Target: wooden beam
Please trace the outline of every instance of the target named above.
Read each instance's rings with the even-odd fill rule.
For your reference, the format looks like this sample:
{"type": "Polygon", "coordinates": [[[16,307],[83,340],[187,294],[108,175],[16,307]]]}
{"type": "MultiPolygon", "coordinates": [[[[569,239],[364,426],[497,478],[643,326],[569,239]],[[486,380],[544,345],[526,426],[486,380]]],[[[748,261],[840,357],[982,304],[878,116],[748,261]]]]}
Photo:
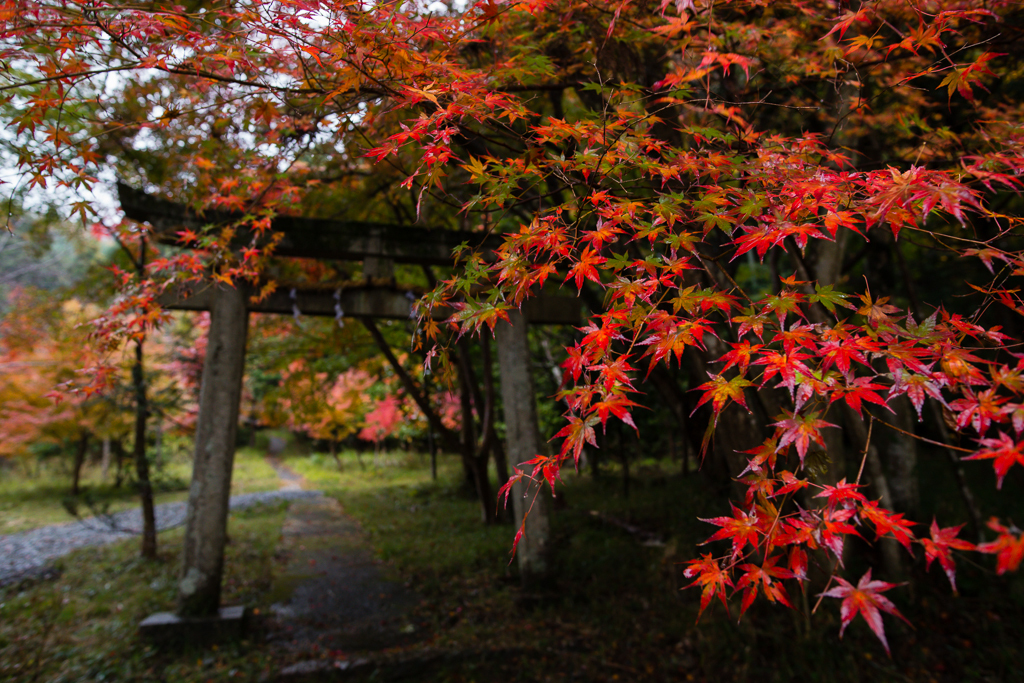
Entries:
{"type": "MultiPolygon", "coordinates": [[[[493,250],[500,242],[497,236],[478,233],[359,221],[351,221],[290,216],[277,216],[271,221],[272,230],[284,236],[274,251],[275,255],[332,260],[363,260],[367,258],[390,259],[397,263],[437,265],[452,265],[452,251],[463,242],[493,250]]],[[[156,240],[164,244],[182,246],[176,233],[182,229],[199,230],[206,226],[236,223],[244,217],[239,213],[208,211],[200,214],[186,206],[118,183],[117,188],[122,209],[128,219],[151,224],[156,240]]],[[[235,239],[235,247],[248,246],[252,234],[243,231],[235,239]]]]}
{"type": "MultiPolygon", "coordinates": [[[[297,310],[300,316],[337,317],[340,308],[342,316],[405,320],[411,317],[413,303],[422,293],[386,286],[367,285],[336,290],[310,288],[278,289],[259,303],[246,303],[249,312],[294,315],[297,310]]],[[[530,324],[558,324],[579,325],[581,318],[581,301],[575,297],[559,296],[540,296],[524,301],[523,314],[530,324]]],[[[157,299],[164,308],[171,310],[210,310],[214,294],[213,286],[207,283],[192,286],[181,286],[169,290],[157,299]]],[[[435,320],[445,320],[451,313],[450,309],[439,309],[434,312],[435,320]]],[[[255,290],[243,285],[243,291],[248,301],[255,290]]]]}

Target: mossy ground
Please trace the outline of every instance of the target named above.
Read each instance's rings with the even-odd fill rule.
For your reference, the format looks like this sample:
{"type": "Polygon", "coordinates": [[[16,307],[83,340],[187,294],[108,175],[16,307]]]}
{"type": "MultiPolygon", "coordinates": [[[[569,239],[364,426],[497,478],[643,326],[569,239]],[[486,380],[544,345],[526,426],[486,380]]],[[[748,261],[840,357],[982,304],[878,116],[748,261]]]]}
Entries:
{"type": "MultiPolygon", "coordinates": [[[[15,681],[161,681],[252,680],[272,670],[271,658],[254,643],[244,642],[218,649],[188,651],[171,655],[161,654],[138,639],[138,622],[154,612],[173,609],[183,530],[178,529],[160,534],[159,561],[144,561],[138,557],[138,543],[131,541],[77,551],[58,561],[59,578],[0,590],[0,679],[15,681]]],[[[286,505],[259,506],[231,515],[223,599],[225,604],[245,604],[266,610],[263,598],[271,585],[273,558],[286,505]]]]}
{"type": "MultiPolygon", "coordinates": [[[[563,507],[555,515],[556,577],[549,590],[524,597],[508,554],[513,531],[509,525],[482,526],[477,503],[465,494],[457,460],[443,457],[437,482],[431,480],[427,458],[413,454],[362,455],[363,468],[352,453],[345,453],[341,473],[330,456],[287,455],[285,462],[305,477],[308,484],[338,498],[346,512],[358,520],[381,558],[424,598],[412,615],[418,628],[431,635],[417,644],[375,655],[384,659],[421,657],[442,651],[456,656],[408,680],[441,681],[1011,681],[1024,669],[1024,583],[1019,575],[995,576],[990,563],[960,559],[960,597],[952,597],[944,576],[935,568],[925,574],[920,560],[911,568],[911,584],[888,593],[915,627],[885,617],[892,659],[859,618],[839,640],[838,601],[826,599],[811,618],[778,606],[758,603],[736,624],[738,601],[732,601],[730,617],[718,603],[695,625],[699,600],[697,589],[684,590],[680,563],[705,549],[696,546],[711,532],[697,518],[725,513],[727,503],[707,490],[700,476],[681,477],[669,462],[634,462],[630,495],[625,497],[618,470],[607,466],[602,479],[567,474],[563,507]],[[657,533],[666,544],[648,545],[590,511],[657,533]]],[[[60,579],[0,593],[0,677],[35,680],[153,680],[154,671],[170,681],[258,680],[289,661],[255,640],[224,648],[173,655],[159,654],[137,642],[135,628],[143,615],[171,605],[180,530],[162,535],[162,562],[150,563],[136,560],[134,543],[82,551],[64,560],[60,579]]],[[[225,600],[265,610],[272,598],[271,578],[284,562],[275,556],[284,509],[259,508],[232,518],[225,600]]],[[[856,578],[864,568],[871,548],[861,544],[852,552],[848,572],[856,578]]],[[[324,658],[356,658],[359,653],[330,652],[324,658]]],[[[813,607],[819,587],[810,589],[808,604],[813,607]]]]}

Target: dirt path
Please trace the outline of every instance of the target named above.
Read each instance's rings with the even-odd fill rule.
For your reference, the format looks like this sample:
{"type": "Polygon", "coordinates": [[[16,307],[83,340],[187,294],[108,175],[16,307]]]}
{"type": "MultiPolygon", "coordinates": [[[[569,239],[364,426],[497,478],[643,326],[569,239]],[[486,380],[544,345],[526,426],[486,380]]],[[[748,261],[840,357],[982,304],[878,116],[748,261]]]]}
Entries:
{"type": "Polygon", "coordinates": [[[271,590],[273,619],[269,629],[269,641],[299,657],[338,659],[352,653],[376,651],[412,642],[420,635],[406,616],[419,600],[411,590],[388,576],[374,554],[357,522],[345,514],[337,500],[323,496],[315,499],[296,501],[288,511],[278,552],[281,559],[271,590]]]}

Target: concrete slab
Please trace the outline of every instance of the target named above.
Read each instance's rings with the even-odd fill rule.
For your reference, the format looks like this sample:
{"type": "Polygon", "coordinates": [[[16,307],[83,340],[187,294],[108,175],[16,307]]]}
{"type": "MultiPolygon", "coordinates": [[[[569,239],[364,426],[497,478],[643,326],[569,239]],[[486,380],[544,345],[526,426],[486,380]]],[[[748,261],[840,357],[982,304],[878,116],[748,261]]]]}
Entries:
{"type": "Polygon", "coordinates": [[[171,612],[156,613],[148,617],[140,624],[139,631],[143,639],[159,647],[206,646],[241,639],[245,634],[246,618],[244,606],[220,607],[218,615],[207,617],[183,617],[171,612]]]}

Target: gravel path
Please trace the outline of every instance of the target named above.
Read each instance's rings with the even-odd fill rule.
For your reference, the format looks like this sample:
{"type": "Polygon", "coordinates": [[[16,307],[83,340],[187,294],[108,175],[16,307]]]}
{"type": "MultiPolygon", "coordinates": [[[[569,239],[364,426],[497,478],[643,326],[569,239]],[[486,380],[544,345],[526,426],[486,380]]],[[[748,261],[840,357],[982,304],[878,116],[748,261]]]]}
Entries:
{"type": "MultiPolygon", "coordinates": [[[[22,579],[47,573],[52,560],[81,547],[101,545],[121,540],[140,533],[141,525],[141,511],[137,508],[110,515],[105,518],[87,518],[76,522],[47,526],[29,531],[0,537],[0,587],[22,579]]],[[[315,498],[321,496],[321,492],[291,489],[237,495],[230,499],[231,510],[243,509],[259,504],[279,501],[315,498]]],[[[186,517],[186,502],[159,504],[155,510],[158,530],[164,530],[183,525],[186,517]]]]}

